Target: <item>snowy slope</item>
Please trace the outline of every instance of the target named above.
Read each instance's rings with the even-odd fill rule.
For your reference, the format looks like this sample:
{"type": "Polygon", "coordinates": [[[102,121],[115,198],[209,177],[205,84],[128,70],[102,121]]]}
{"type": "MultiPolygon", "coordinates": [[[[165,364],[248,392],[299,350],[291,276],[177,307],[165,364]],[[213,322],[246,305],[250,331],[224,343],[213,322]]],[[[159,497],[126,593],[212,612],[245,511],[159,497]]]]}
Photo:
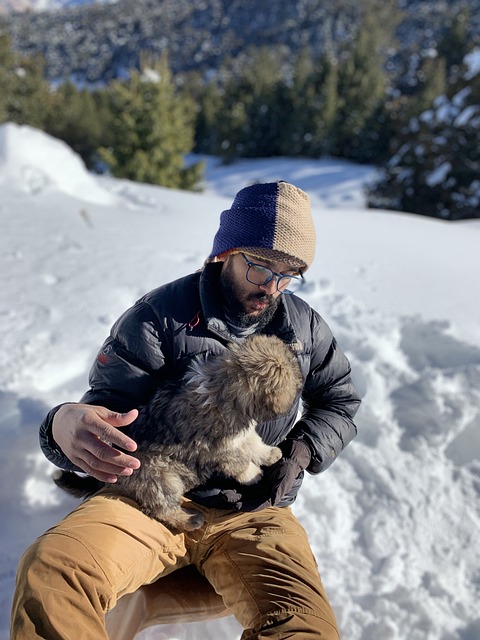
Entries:
{"type": "MultiPolygon", "coordinates": [[[[308,477],[294,509],[309,533],[319,566],[346,640],[479,640],[480,556],[478,533],[480,522],[480,297],[480,220],[454,224],[397,213],[365,210],[361,186],[375,171],[339,161],[257,160],[222,168],[209,158],[204,193],[194,194],[88,175],[69,148],[37,131],[10,125],[0,127],[0,331],[3,347],[0,356],[0,427],[3,443],[0,453],[0,639],[5,640],[16,564],[24,548],[75,504],[51,485],[51,467],[38,451],[37,426],[50,406],[64,400],[76,400],[84,392],[91,360],[118,314],[145,291],[199,267],[210,250],[220,211],[227,207],[237,190],[254,180],[287,179],[310,192],[318,234],[317,260],[307,275],[306,299],[322,313],[350,358],[364,402],[358,417],[359,436],[323,476],[308,477]]],[[[242,632],[232,619],[146,630],[141,638],[216,639],[235,640],[242,632]]]]}

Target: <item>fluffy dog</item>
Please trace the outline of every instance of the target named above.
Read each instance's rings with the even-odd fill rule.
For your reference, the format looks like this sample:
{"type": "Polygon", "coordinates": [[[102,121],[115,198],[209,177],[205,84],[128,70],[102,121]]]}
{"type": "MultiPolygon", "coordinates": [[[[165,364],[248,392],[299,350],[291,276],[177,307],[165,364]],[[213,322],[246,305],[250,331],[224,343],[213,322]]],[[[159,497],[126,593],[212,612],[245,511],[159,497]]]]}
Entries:
{"type": "MultiPolygon", "coordinates": [[[[141,410],[135,424],[134,437],[138,444],[137,454],[142,466],[130,476],[119,476],[114,489],[136,501],[144,513],[158,520],[173,530],[193,530],[203,525],[203,516],[200,512],[181,508],[182,497],[193,488],[206,482],[214,472],[219,472],[244,484],[253,484],[262,477],[261,466],[270,466],[281,458],[281,450],[264,443],[254,429],[258,424],[290,411],[301,389],[303,380],[296,356],[286,344],[274,336],[252,335],[242,343],[232,343],[219,356],[192,362],[181,384],[162,386],[156,393],[150,403],[141,410]]],[[[82,477],[73,472],[61,471],[55,477],[56,484],[77,497],[87,497],[102,488],[105,484],[88,476],[82,477]]]]}

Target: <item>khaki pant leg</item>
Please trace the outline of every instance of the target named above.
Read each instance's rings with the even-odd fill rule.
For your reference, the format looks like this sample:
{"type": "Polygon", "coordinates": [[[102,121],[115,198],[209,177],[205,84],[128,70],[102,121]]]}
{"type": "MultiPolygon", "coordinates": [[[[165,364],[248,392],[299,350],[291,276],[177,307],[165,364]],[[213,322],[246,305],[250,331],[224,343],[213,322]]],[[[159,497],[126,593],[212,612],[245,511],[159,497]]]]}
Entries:
{"type": "Polygon", "coordinates": [[[159,579],[153,583],[142,587],[134,593],[122,597],[106,617],[107,629],[111,640],[132,640],[139,631],[151,626],[195,622],[220,618],[232,615],[225,606],[222,599],[214,590],[205,577],[201,576],[195,567],[187,566],[159,579]]]}
{"type": "Polygon", "coordinates": [[[47,640],[106,640],[105,613],[115,606],[118,597],[136,590],[142,585],[153,582],[157,578],[187,563],[183,535],[174,535],[162,525],[144,515],[131,500],[111,494],[101,494],[88,500],[42,536],[26,551],[19,565],[12,612],[11,640],[33,640],[39,638],[47,640]]]}
{"type": "Polygon", "coordinates": [[[339,636],[335,617],[327,598],[306,533],[289,509],[272,507],[257,513],[247,513],[215,518],[213,509],[210,519],[209,538],[202,541],[209,544],[209,551],[197,565],[214,587],[245,630],[241,640],[281,639],[292,638],[299,640],[338,640],[339,636]]]}

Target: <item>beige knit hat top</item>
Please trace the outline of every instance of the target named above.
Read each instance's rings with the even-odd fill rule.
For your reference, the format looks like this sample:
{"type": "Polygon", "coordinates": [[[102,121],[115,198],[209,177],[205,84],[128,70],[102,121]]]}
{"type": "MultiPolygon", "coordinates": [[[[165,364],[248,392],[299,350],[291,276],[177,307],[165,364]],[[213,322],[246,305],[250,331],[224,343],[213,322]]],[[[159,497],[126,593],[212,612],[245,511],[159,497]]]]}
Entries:
{"type": "Polygon", "coordinates": [[[310,208],[310,201],[308,195],[296,186],[283,181],[273,183],[255,184],[243,189],[237,194],[231,207],[221,214],[219,229],[214,239],[213,248],[208,260],[235,251],[242,251],[267,260],[280,261],[305,271],[311,264],[315,256],[316,235],[310,208]]]}

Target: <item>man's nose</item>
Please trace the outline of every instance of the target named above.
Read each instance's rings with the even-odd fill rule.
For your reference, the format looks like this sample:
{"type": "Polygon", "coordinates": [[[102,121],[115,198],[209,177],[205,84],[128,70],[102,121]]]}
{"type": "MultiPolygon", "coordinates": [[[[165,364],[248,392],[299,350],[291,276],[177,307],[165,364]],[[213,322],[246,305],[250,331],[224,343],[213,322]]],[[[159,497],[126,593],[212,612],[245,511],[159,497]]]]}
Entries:
{"type": "Polygon", "coordinates": [[[262,285],[259,285],[259,288],[266,293],[270,295],[272,295],[277,291],[277,287],[275,278],[272,278],[270,281],[262,285]]]}

